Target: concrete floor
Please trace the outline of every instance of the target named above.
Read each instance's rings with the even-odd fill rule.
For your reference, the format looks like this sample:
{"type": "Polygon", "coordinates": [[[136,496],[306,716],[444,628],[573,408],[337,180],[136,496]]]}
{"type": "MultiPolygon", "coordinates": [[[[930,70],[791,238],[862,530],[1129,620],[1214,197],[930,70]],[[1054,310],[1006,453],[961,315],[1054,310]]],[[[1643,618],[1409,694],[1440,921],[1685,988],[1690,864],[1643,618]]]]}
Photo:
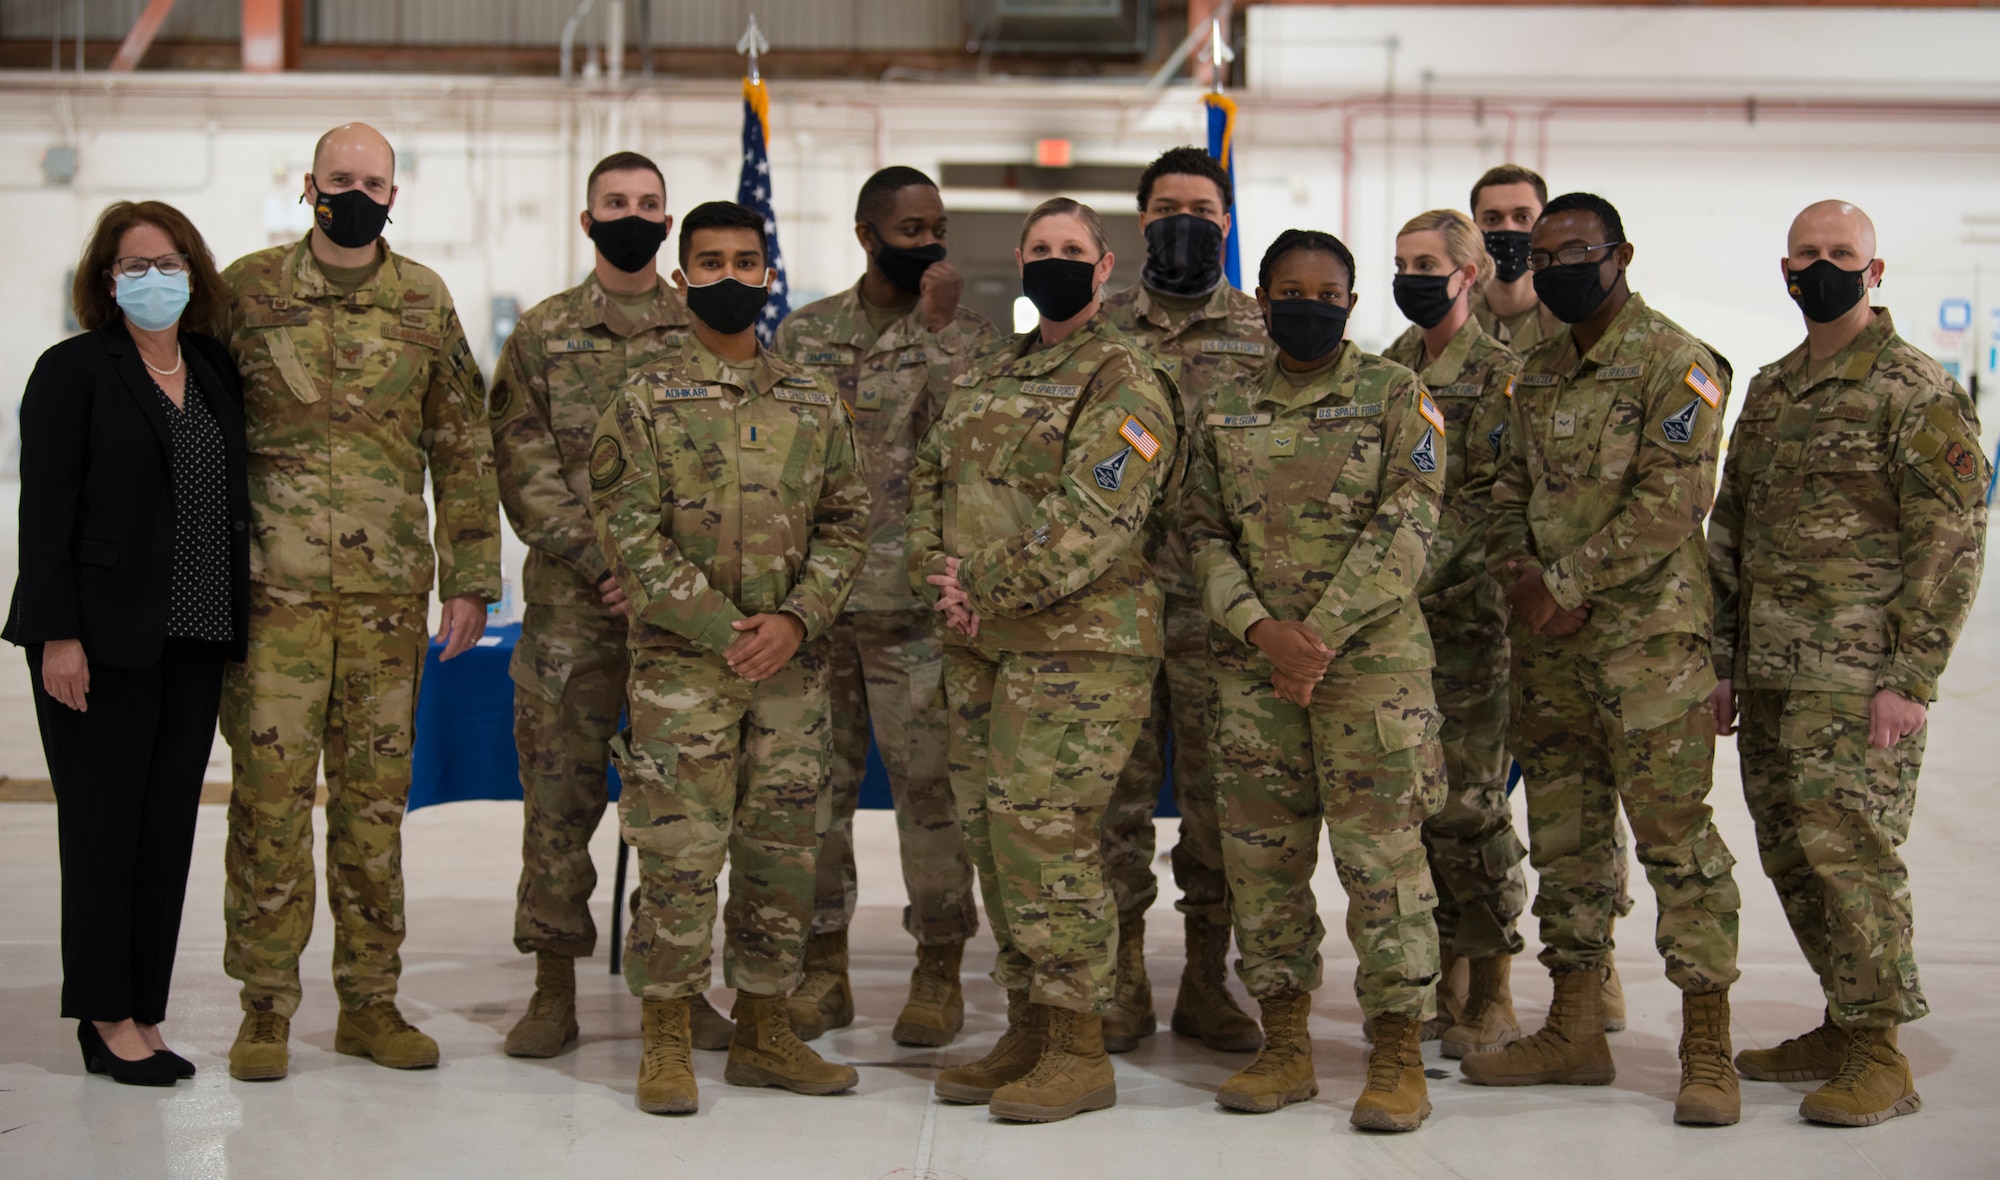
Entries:
{"type": "MultiPolygon", "coordinates": [[[[1336,932],[1313,1021],[1322,1096],[1266,1117],[1222,1112],[1212,1088],[1243,1062],[1165,1033],[1182,946],[1167,884],[1147,949],[1164,1027],[1138,1051],[1118,1058],[1119,1106],[1044,1128],[992,1123],[983,1108],[939,1105],[928,1096],[935,1069],[982,1053],[1005,1022],[1003,997],[985,977],[992,945],[982,933],[967,959],[968,1028],[958,1043],[940,1051],[903,1050],[888,1037],[913,955],[899,927],[893,829],[886,813],[864,813],[858,834],[864,894],[853,937],[859,1019],[816,1043],[824,1054],[861,1067],[859,1091],[831,1099],[725,1086],[720,1054],[697,1054],[704,1109],[690,1119],[648,1118],[631,1107],[639,1054],[638,1005],[597,956],[581,973],[582,1043],[546,1063],[507,1059],[500,1042],[532,988],[532,962],[509,944],[520,825],[516,804],[466,803],[419,811],[406,822],[409,927],[403,1010],[443,1044],[441,1069],[402,1074],[333,1053],[326,919],[307,958],[306,1001],[293,1027],[293,1076],[280,1083],[234,1083],[223,1059],[239,1015],[220,961],[222,808],[203,808],[168,1036],[202,1071],[170,1092],[125,1088],[82,1072],[71,1022],[58,1020],[57,867],[52,804],[0,805],[0,1177],[377,1177],[609,1175],[665,1167],[671,1176],[994,1178],[1053,1176],[1234,1177],[1314,1174],[1548,1180],[1552,1177],[1942,1178],[2000,1176],[2000,1101],[1980,1062],[2000,1058],[2000,1009],[1992,1001],[2000,944],[1990,910],[1992,849],[2000,844],[1988,726],[2000,697],[2000,595],[1982,602],[1935,709],[1922,797],[1907,851],[1919,914],[1918,955],[1934,1014],[1903,1035],[1926,1103],[1921,1114],[1853,1132],[1807,1125],[1795,1113],[1806,1084],[1745,1084],[1742,1124],[1704,1131],[1671,1125],[1679,1003],[1648,944],[1650,894],[1620,931],[1631,1027],[1611,1039],[1620,1074],[1612,1087],[1490,1090],[1458,1082],[1454,1063],[1432,1059],[1434,1116],[1418,1134],[1388,1137],[1353,1133],[1345,1119],[1362,1079],[1358,1011],[1347,985],[1353,957],[1336,932]]],[[[1730,742],[1723,742],[1714,799],[1726,839],[1743,862],[1742,981],[1734,991],[1736,1046],[1770,1045],[1815,1023],[1821,1004],[1756,863],[1730,742]]],[[[37,753],[18,654],[0,648],[0,772],[26,776],[37,753]]],[[[1516,974],[1523,1024],[1538,1026],[1550,989],[1528,956],[1516,974]]],[[[593,844],[606,876],[594,904],[601,930],[609,927],[610,827],[593,844]]],[[[1323,867],[1317,889],[1330,928],[1341,929],[1340,893],[1323,867]]]]}

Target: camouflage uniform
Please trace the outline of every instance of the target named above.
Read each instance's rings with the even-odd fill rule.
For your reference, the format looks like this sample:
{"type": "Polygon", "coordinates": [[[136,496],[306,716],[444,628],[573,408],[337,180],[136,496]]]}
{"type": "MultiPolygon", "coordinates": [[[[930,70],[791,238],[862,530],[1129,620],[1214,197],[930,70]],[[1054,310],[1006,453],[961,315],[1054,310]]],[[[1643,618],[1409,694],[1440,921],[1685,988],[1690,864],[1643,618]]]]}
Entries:
{"type": "Polygon", "coordinates": [[[524,799],[523,866],[517,893],[514,939],[517,950],[586,958],[594,953],[596,929],[588,907],[597,875],[587,847],[607,805],[609,745],[624,709],[628,668],[626,619],[603,605],[597,585],[609,570],[590,518],[587,465],[599,418],[622,384],[689,339],[690,317],[678,294],[661,282],[652,304],[634,313],[614,302],[594,277],[535,306],[521,317],[500,356],[489,407],[502,504],[517,535],[530,547],[521,587],[526,613],[509,671],[516,686],[514,727],[524,799]]]}
{"type": "MultiPolygon", "coordinates": [[[[1212,721],[1207,622],[1178,523],[1168,514],[1152,572],[1165,593],[1166,661],[1154,689],[1152,710],[1117,788],[1106,825],[1108,870],[1121,916],[1142,915],[1155,898],[1153,815],[1165,769],[1166,735],[1172,733],[1174,799],[1181,816],[1179,839],[1171,855],[1173,875],[1182,896],[1175,908],[1225,927],[1230,919],[1208,742],[1212,721]]],[[[1199,423],[1220,385],[1248,376],[1271,350],[1256,299],[1224,283],[1198,309],[1180,314],[1163,306],[1139,283],[1106,301],[1108,318],[1151,354],[1179,387],[1184,422],[1199,423]]]]}
{"type": "Polygon", "coordinates": [[[1495,313],[1488,303],[1486,290],[1482,289],[1474,292],[1469,302],[1473,318],[1487,334],[1519,356],[1523,356],[1531,349],[1546,339],[1567,334],[1568,327],[1539,301],[1528,310],[1503,319],[1495,313]]]}
{"type": "Polygon", "coordinates": [[[437,274],[380,246],[379,269],[346,297],[329,285],[306,240],[239,258],[222,276],[231,296],[228,345],[243,377],[252,517],[249,657],[226,674],[220,728],[232,748],[232,793],[225,864],[226,970],[241,983],[243,1008],[292,1015],[300,997],[298,965],[313,921],[311,816],[322,751],[325,756],[329,907],[336,922],[333,980],[343,1008],[354,1010],[395,995],[404,930],[399,827],[409,788],[415,700],[428,643],[426,594],[435,575],[440,596],[499,597],[499,521],[483,385],[447,291],[437,274]],[[438,508],[434,552],[424,494],[427,466],[438,508]]]}
{"type": "Polygon", "coordinates": [[[1444,803],[1445,777],[1430,676],[1433,647],[1418,606],[1417,590],[1441,515],[1447,461],[1444,418],[1410,371],[1346,344],[1331,365],[1297,382],[1275,365],[1218,390],[1190,480],[1185,508],[1186,534],[1212,632],[1217,717],[1212,749],[1241,979],[1259,1000],[1320,985],[1323,930],[1310,885],[1324,822],[1348,899],[1348,935],[1358,958],[1354,990],[1367,1017],[1396,1012],[1420,1021],[1432,1015],[1440,955],[1432,915],[1437,899],[1419,828],[1444,803]],[[1244,637],[1264,619],[1306,622],[1337,655],[1307,710],[1275,695],[1270,660],[1244,637]]]}
{"type": "Polygon", "coordinates": [[[1162,593],[1149,570],[1146,523],[1181,464],[1170,380],[1102,314],[1057,344],[1031,351],[1037,335],[1015,336],[983,354],[955,384],[940,418],[917,454],[908,542],[911,587],[932,602],[948,556],[961,556],[960,579],[981,622],[976,640],[947,631],[944,681],[951,728],[949,758],[953,792],[999,951],[992,978],[1005,989],[1028,992],[1032,1003],[1101,1013],[1113,997],[1117,917],[1104,872],[1103,828],[1113,789],[1149,712],[1163,648],[1162,593]]]}
{"type": "Polygon", "coordinates": [[[1877,309],[1874,322],[1839,354],[1815,364],[1804,345],[1754,378],[1732,438],[1722,491],[1708,533],[1716,598],[1715,674],[1734,681],[1742,723],[1737,747],[1762,859],[1805,956],[1822,983],[1830,1014],[1841,1027],[1895,1025],[1926,1014],[1911,945],[1912,907],[1906,869],[1896,850],[1909,832],[1925,736],[1921,729],[1886,751],[1869,746],[1869,701],[1882,688],[1928,704],[1971,606],[1982,567],[1989,469],[1981,452],[1976,412],[1966,393],[1937,363],[1896,335],[1889,312],[1877,309]]]}
{"type": "Polygon", "coordinates": [[[964,943],[978,927],[973,875],[951,795],[946,759],[947,726],[941,693],[943,651],[936,614],[909,590],[904,545],[910,474],[917,446],[935,419],[950,382],[992,330],[982,318],[962,308],[941,333],[928,330],[919,305],[876,335],[857,287],[795,310],[779,329],[774,352],[833,381],[854,413],[856,444],[864,458],[870,486],[869,548],[847,604],[832,632],[832,820],[819,859],[812,933],[844,932],[852,921],[857,899],[853,828],[872,730],[888,779],[895,811],[906,896],[904,927],[922,946],[964,943]]]}
{"type": "Polygon", "coordinates": [[[1708,659],[1712,606],[1701,526],[1712,500],[1717,448],[1729,373],[1713,352],[1633,295],[1585,356],[1578,356],[1571,333],[1550,338],[1526,355],[1513,385],[1488,538],[1488,570],[1503,586],[1512,585],[1509,562],[1538,562],[1546,585],[1563,609],[1592,608],[1583,628],[1566,639],[1530,634],[1517,618],[1510,632],[1512,663],[1510,746],[1524,767],[1544,962],[1552,971],[1603,967],[1612,948],[1608,931],[1617,898],[1612,828],[1621,802],[1659,905],[1655,940],[1674,984],[1692,994],[1725,990],[1736,978],[1738,892],[1731,873],[1733,863],[1705,801],[1712,782],[1714,731],[1706,700],[1715,684],[1708,659]]]}
{"type": "Polygon", "coordinates": [[[1445,721],[1441,735],[1448,788],[1443,808],[1423,824],[1423,837],[1440,898],[1435,916],[1441,946],[1467,959],[1518,954],[1524,945],[1516,924],[1527,903],[1525,877],[1519,866],[1527,853],[1515,830],[1506,788],[1511,761],[1506,748],[1508,669],[1505,594],[1485,570],[1486,510],[1504,439],[1507,385],[1520,366],[1516,356],[1469,318],[1435,361],[1426,365],[1422,331],[1412,326],[1382,356],[1415,372],[1445,417],[1446,493],[1440,522],[1418,594],[1437,658],[1432,677],[1437,706],[1445,721]]]}
{"type": "Polygon", "coordinates": [[[633,994],[661,1000],[695,995],[708,989],[717,879],[727,853],[731,873],[723,970],[728,986],[755,998],[781,995],[796,985],[812,907],[816,853],[830,819],[827,637],[864,556],[868,496],[846,413],[832,384],[761,351],[747,371],[731,368],[692,339],[626,383],[600,421],[588,464],[592,513],[600,546],[632,602],[629,729],[610,742],[623,785],[619,806],[622,835],[639,853],[640,882],[624,962],[633,994]],[[739,635],[730,625],[756,613],[795,615],[806,631],[794,659],[768,680],[752,683],[730,670],[722,656],[739,635]]]}

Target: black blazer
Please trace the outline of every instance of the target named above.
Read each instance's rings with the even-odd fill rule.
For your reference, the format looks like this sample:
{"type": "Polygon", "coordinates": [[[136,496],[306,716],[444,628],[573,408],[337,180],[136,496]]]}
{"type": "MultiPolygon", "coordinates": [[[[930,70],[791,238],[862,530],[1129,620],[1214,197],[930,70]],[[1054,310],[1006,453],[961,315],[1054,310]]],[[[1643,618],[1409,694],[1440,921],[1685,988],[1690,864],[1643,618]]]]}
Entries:
{"type": "MultiPolygon", "coordinates": [[[[166,639],[174,541],[174,500],[168,416],[123,321],[57,343],[39,358],[21,402],[19,571],[10,612],[0,637],[21,646],[80,638],[89,662],[136,670],[157,665],[166,639]]],[[[207,336],[183,330],[180,340],[185,361],[222,432],[225,444],[235,660],[247,651],[249,513],[243,407],[239,375],[223,344],[207,336]]]]}

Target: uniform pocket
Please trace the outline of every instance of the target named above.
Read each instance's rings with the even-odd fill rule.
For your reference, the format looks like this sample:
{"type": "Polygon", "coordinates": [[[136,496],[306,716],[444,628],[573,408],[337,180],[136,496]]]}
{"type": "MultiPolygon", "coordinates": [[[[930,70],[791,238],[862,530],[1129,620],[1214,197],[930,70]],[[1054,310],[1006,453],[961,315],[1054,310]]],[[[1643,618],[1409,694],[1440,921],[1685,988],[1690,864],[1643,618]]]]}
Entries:
{"type": "Polygon", "coordinates": [[[414,345],[405,344],[399,349],[395,359],[369,391],[361,409],[371,417],[381,420],[395,410],[409,392],[429,375],[430,359],[426,350],[414,345]]]}
{"type": "Polygon", "coordinates": [[[360,687],[363,696],[360,709],[348,711],[346,722],[352,728],[358,715],[369,728],[369,749],[375,756],[393,759],[408,758],[411,752],[418,673],[401,667],[379,665],[350,673],[350,690],[360,687]]]}
{"type": "Polygon", "coordinates": [[[610,754],[623,786],[618,803],[621,834],[627,844],[642,852],[670,859],[709,855],[719,858],[726,845],[727,831],[687,813],[679,804],[676,786],[678,754],[672,747],[656,750],[632,743],[629,729],[620,731],[609,743],[610,754]]]}
{"type": "Polygon", "coordinates": [[[1428,740],[1435,740],[1442,730],[1443,716],[1433,705],[1421,703],[1386,703],[1378,707],[1376,719],[1378,736],[1383,752],[1391,753],[1416,747],[1428,740]]]}
{"type": "Polygon", "coordinates": [[[517,688],[552,704],[561,703],[568,679],[575,672],[575,661],[571,655],[543,637],[524,628],[518,639],[509,664],[509,676],[517,688]]]}
{"type": "Polygon", "coordinates": [[[1887,750],[1876,750],[1870,743],[1869,694],[1788,692],[1779,723],[1779,741],[1792,762],[1793,793],[1803,802],[1829,802],[1843,810],[1878,813],[1888,822],[1907,824],[1912,805],[1925,734],[1922,730],[1887,750]]]}

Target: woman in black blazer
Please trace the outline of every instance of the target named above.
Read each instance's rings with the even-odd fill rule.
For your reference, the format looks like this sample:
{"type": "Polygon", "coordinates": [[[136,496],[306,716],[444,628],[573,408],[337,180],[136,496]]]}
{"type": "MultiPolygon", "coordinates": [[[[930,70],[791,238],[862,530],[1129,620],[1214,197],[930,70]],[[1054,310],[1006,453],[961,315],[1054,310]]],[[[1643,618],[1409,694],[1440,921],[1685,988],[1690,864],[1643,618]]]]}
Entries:
{"type": "Polygon", "coordinates": [[[185,215],[160,202],[118,202],[101,215],[78,269],[73,294],[77,321],[90,330],[51,348],[40,357],[23,396],[19,576],[2,638],[27,648],[39,726],[57,802],[62,878],[63,1016],[76,1018],[86,1068],[129,1084],[171,1085],[195,1067],[166,1048],[157,1026],[164,1020],[201,789],[217,720],[224,662],[244,655],[248,593],[248,509],[241,393],[233,361],[214,335],[226,297],[207,247],[185,215]]]}

